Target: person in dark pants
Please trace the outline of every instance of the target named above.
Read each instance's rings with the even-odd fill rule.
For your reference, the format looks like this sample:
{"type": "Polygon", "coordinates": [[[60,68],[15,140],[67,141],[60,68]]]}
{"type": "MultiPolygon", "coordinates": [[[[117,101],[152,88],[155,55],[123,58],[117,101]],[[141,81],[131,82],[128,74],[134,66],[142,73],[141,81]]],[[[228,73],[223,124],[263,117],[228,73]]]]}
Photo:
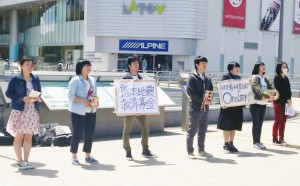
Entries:
{"type": "MultiPolygon", "coordinates": [[[[134,118],[136,118],[139,122],[141,129],[141,134],[142,136],[141,143],[143,147],[142,156],[149,158],[156,158],[157,156],[150,151],[149,148],[148,142],[149,136],[149,128],[146,116],[144,115],[140,115],[138,112],[136,115],[130,116],[124,116],[124,126],[122,140],[123,138],[123,148],[125,149],[126,153],[126,159],[130,161],[134,160],[133,159],[131,152],[130,142],[129,141],[131,128],[132,128],[134,118]]],[[[138,74],[139,64],[138,58],[134,56],[129,56],[126,60],[129,72],[122,78],[125,79],[131,79],[135,81],[141,80],[142,76],[138,74]]]]}
{"type": "Polygon", "coordinates": [[[205,143],[206,132],[207,130],[209,109],[209,105],[205,104],[205,100],[210,101],[206,96],[205,92],[208,90],[213,91],[213,87],[212,83],[211,78],[204,74],[206,69],[208,61],[205,57],[197,56],[194,61],[195,68],[195,72],[190,75],[187,82],[187,92],[191,100],[189,106],[189,120],[190,120],[188,128],[187,133],[186,145],[188,154],[188,158],[195,159],[196,157],[194,154],[193,142],[195,134],[198,133],[198,155],[204,157],[211,157],[212,155],[206,152],[204,143],[205,143]]]}
{"type": "Polygon", "coordinates": [[[252,130],[253,140],[253,147],[262,150],[266,149],[266,148],[261,142],[261,136],[262,126],[265,115],[266,110],[266,106],[269,100],[270,101],[277,100],[279,95],[278,94],[278,93],[271,82],[264,76],[265,72],[265,64],[262,62],[257,62],[254,66],[253,70],[252,71],[252,75],[250,79],[253,92],[254,96],[254,100],[253,104],[250,105],[250,110],[252,118],[253,124],[252,130]]]}
{"type": "MultiPolygon", "coordinates": [[[[223,147],[224,151],[232,153],[234,152],[238,152],[238,150],[233,144],[234,139],[235,135],[235,130],[241,131],[242,127],[243,119],[243,107],[245,106],[236,106],[238,107],[222,108],[220,109],[220,113],[217,125],[217,128],[223,130],[224,143],[223,147]]],[[[240,70],[240,66],[239,63],[235,62],[230,62],[227,67],[228,73],[222,77],[222,80],[230,80],[228,79],[234,80],[238,80],[242,78],[238,75],[240,70]]]]}
{"type": "Polygon", "coordinates": [[[272,135],[273,139],[273,144],[278,145],[288,146],[289,145],[284,139],[285,124],[286,124],[287,117],[285,114],[285,105],[288,104],[288,106],[292,106],[292,102],[291,98],[292,94],[289,79],[286,75],[288,71],[288,67],[287,63],[283,62],[279,62],[276,67],[276,75],[274,78],[274,85],[276,89],[279,93],[279,98],[275,101],[273,103],[275,118],[272,135]]]}
{"type": "Polygon", "coordinates": [[[73,77],[69,83],[69,90],[68,95],[70,103],[69,108],[70,113],[71,111],[72,131],[72,137],[70,151],[72,154],[72,165],[78,165],[80,164],[77,158],[78,145],[82,137],[83,132],[85,137],[84,141],[83,152],[85,152],[85,163],[96,164],[99,162],[90,155],[92,147],[94,133],[95,129],[96,119],[96,108],[91,106],[90,101],[90,96],[97,96],[97,88],[95,79],[88,74],[91,72],[91,65],[90,61],[86,60],[82,60],[77,62],[76,67],[76,72],[77,76],[73,77]]]}

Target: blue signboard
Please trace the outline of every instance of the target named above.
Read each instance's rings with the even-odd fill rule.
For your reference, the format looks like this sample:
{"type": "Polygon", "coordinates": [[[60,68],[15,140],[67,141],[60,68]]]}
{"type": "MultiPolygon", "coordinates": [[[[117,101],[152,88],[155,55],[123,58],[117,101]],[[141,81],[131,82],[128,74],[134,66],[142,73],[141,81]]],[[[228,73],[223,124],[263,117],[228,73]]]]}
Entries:
{"type": "Polygon", "coordinates": [[[120,39],[119,42],[119,50],[124,51],[149,51],[164,52],[168,52],[168,41],[164,40],[126,40],[120,39]]]}

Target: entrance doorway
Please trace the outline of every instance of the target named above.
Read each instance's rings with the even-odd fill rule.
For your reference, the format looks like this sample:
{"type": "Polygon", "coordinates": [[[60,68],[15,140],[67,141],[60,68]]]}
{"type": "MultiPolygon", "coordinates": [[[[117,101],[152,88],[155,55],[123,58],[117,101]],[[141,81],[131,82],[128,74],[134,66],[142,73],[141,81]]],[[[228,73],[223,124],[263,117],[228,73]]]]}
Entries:
{"type": "Polygon", "coordinates": [[[156,72],[159,65],[157,64],[160,64],[160,71],[172,71],[172,55],[164,55],[146,54],[118,54],[118,69],[121,70],[127,69],[126,58],[133,55],[137,56],[139,58],[140,66],[139,70],[142,71],[152,72],[156,72]]]}

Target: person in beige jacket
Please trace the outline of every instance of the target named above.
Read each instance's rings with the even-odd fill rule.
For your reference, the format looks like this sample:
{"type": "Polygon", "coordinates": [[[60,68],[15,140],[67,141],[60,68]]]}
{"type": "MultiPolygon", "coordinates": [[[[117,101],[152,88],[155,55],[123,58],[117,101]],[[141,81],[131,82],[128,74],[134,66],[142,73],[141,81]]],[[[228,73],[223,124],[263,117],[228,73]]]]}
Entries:
{"type": "Polygon", "coordinates": [[[265,64],[262,62],[257,62],[254,66],[254,67],[252,71],[252,75],[250,79],[253,92],[254,96],[254,100],[252,104],[250,106],[250,110],[252,117],[253,125],[252,129],[253,141],[253,147],[262,150],[263,150],[267,148],[261,143],[261,134],[263,121],[265,116],[266,108],[267,103],[271,101],[277,100],[279,96],[279,94],[270,80],[264,76],[265,72],[265,64]]]}

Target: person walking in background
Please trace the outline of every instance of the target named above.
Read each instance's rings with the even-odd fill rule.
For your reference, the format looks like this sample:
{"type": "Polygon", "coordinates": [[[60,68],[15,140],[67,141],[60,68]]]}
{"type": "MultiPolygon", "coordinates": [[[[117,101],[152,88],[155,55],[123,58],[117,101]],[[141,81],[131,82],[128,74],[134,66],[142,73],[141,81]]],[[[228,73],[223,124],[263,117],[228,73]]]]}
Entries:
{"type": "Polygon", "coordinates": [[[79,60],[76,65],[76,75],[78,76],[73,77],[69,83],[69,90],[68,95],[70,103],[69,108],[70,113],[71,111],[72,131],[72,135],[70,151],[72,154],[72,165],[80,165],[79,161],[77,157],[78,146],[84,132],[84,139],[83,152],[85,152],[85,163],[96,164],[99,162],[89,154],[91,154],[92,145],[96,122],[96,108],[91,106],[91,101],[90,97],[92,96],[97,97],[97,88],[95,79],[88,74],[91,72],[91,65],[90,61],[86,60],[79,60]]]}
{"type": "Polygon", "coordinates": [[[274,78],[274,85],[276,89],[279,93],[279,98],[273,102],[273,106],[274,110],[275,118],[272,135],[273,139],[273,144],[278,145],[282,145],[286,146],[289,145],[284,139],[285,124],[286,124],[287,117],[285,114],[285,105],[288,104],[288,106],[292,106],[292,102],[291,98],[292,94],[289,79],[286,75],[289,69],[287,63],[283,62],[279,62],[276,66],[276,75],[274,78]]]}
{"type": "Polygon", "coordinates": [[[193,142],[195,134],[198,133],[198,155],[204,157],[210,157],[213,156],[205,151],[205,139],[207,130],[209,109],[209,105],[205,103],[207,100],[207,103],[212,101],[211,98],[206,97],[206,90],[213,91],[213,87],[212,83],[211,78],[204,74],[206,69],[208,61],[206,57],[199,56],[194,59],[195,72],[190,75],[187,82],[187,92],[191,100],[189,106],[189,127],[188,125],[186,144],[188,154],[188,158],[195,159],[196,157],[194,154],[193,142]]]}
{"type": "MultiPolygon", "coordinates": [[[[222,108],[220,109],[220,113],[217,125],[217,128],[223,130],[224,145],[223,148],[226,152],[234,153],[232,152],[238,152],[238,150],[233,144],[234,139],[235,135],[235,130],[241,131],[242,129],[243,117],[243,107],[245,106],[236,106],[238,107],[222,108]]],[[[222,77],[222,81],[225,80],[238,80],[242,78],[238,75],[240,71],[240,67],[239,63],[235,62],[230,62],[227,67],[228,73],[226,74],[222,77]]]]}
{"type": "MultiPolygon", "coordinates": [[[[157,156],[150,151],[149,148],[148,142],[149,136],[149,128],[146,116],[144,115],[140,115],[138,112],[136,115],[132,116],[124,116],[124,126],[122,140],[123,138],[123,148],[125,149],[126,153],[126,159],[130,161],[133,161],[133,157],[131,151],[130,143],[129,141],[131,128],[132,128],[134,118],[136,118],[139,122],[141,129],[141,143],[143,147],[142,156],[149,158],[156,158],[157,156]]],[[[125,79],[132,79],[133,81],[137,81],[142,79],[142,76],[138,74],[139,65],[139,61],[137,57],[133,56],[131,56],[126,59],[127,66],[129,72],[122,78],[125,79]]]]}
{"type": "Polygon", "coordinates": [[[265,74],[265,64],[262,62],[257,62],[254,66],[253,70],[252,71],[252,75],[250,79],[253,92],[254,96],[254,100],[253,104],[250,105],[250,110],[252,118],[253,124],[252,130],[253,140],[253,147],[262,150],[266,149],[266,148],[261,142],[261,136],[263,121],[265,116],[266,108],[268,101],[273,101],[278,99],[278,93],[271,82],[264,76],[265,74]]]}
{"type": "Polygon", "coordinates": [[[38,133],[39,116],[38,112],[39,108],[39,96],[30,97],[30,93],[32,90],[36,91],[41,92],[41,86],[40,81],[38,77],[32,74],[33,66],[32,59],[25,57],[20,61],[21,72],[10,79],[6,93],[6,96],[11,99],[10,107],[12,110],[9,118],[7,124],[7,132],[14,136],[14,140],[13,144],[16,156],[17,156],[17,167],[22,170],[31,169],[35,168],[30,164],[28,162],[30,153],[32,145],[32,136],[38,133]],[[22,150],[24,155],[22,158],[22,150]]]}

